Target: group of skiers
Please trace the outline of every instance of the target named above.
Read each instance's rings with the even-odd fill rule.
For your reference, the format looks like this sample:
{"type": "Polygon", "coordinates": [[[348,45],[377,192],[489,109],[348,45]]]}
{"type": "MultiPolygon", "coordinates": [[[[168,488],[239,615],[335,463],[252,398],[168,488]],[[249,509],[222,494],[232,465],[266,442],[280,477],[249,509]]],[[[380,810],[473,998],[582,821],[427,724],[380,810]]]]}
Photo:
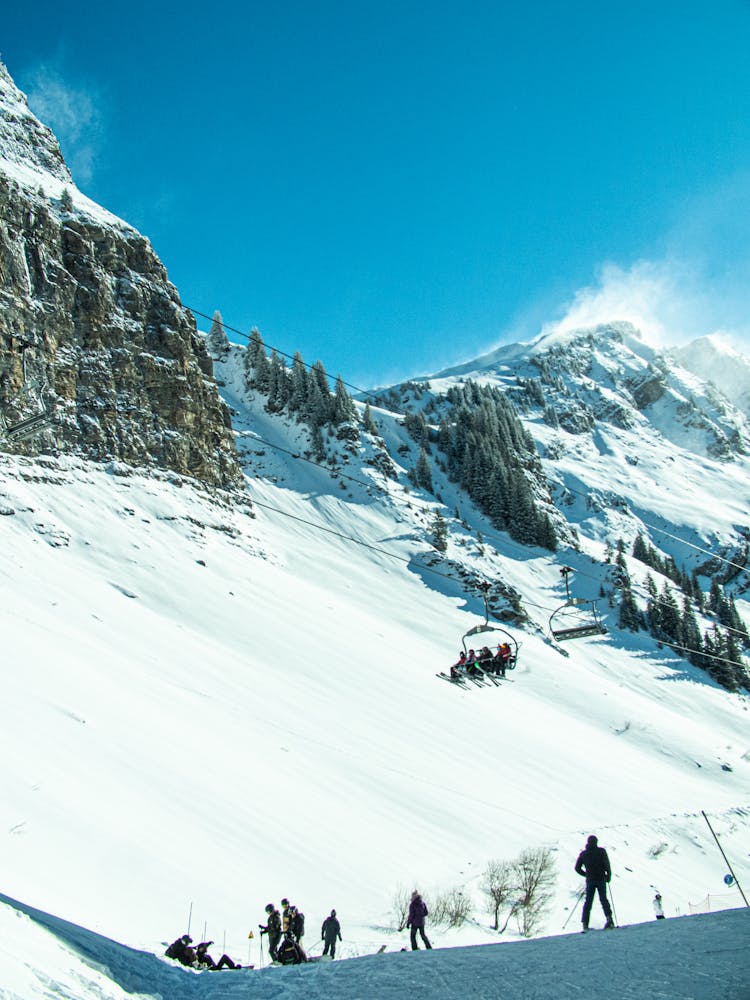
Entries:
{"type": "MultiPolygon", "coordinates": [[[[284,898],[281,902],[281,912],[271,902],[264,908],[267,915],[266,924],[259,924],[260,933],[267,936],[269,954],[273,962],[284,965],[301,963],[309,960],[301,943],[305,930],[305,916],[299,909],[284,898]]],[[[242,967],[225,954],[216,963],[207,951],[213,941],[202,942],[193,948],[193,940],[189,934],[185,934],[169,945],[165,952],[166,956],[175,960],[186,966],[201,970],[238,969],[242,967]]],[[[340,923],[334,909],[322,923],[321,938],[324,943],[323,957],[335,958],[336,942],[342,940],[340,923]]]]}
{"type": "MultiPolygon", "coordinates": [[[[269,953],[273,961],[283,964],[299,964],[309,960],[301,944],[305,929],[305,915],[285,897],[281,902],[281,912],[271,903],[266,905],[267,923],[258,925],[262,935],[267,935],[269,953]]],[[[342,940],[340,923],[334,909],[322,923],[321,938],[324,943],[323,957],[335,958],[336,940],[342,940]]]]}
{"type": "Polygon", "coordinates": [[[460,679],[463,675],[478,676],[485,674],[492,674],[505,677],[506,670],[513,667],[513,657],[510,645],[506,642],[498,645],[494,654],[486,646],[477,652],[472,648],[467,653],[461,650],[458,660],[450,667],[450,675],[452,679],[460,679]]]}
{"type": "MultiPolygon", "coordinates": [[[[305,915],[285,897],[281,902],[281,912],[271,902],[264,908],[267,915],[266,924],[259,924],[260,933],[268,937],[268,948],[271,959],[278,964],[298,964],[309,960],[301,944],[305,929],[305,915]]],[[[587,932],[594,898],[598,894],[606,921],[604,929],[615,928],[612,906],[607,894],[607,887],[611,880],[612,872],[607,851],[598,844],[598,838],[592,834],[588,838],[574,865],[575,871],[585,879],[585,888],[579,897],[584,899],[582,914],[582,931],[587,932]]],[[[167,948],[166,955],[184,965],[199,969],[219,970],[224,968],[237,969],[242,968],[225,954],[216,963],[206,949],[214,942],[202,942],[193,949],[191,937],[186,933],[167,948]]],[[[428,909],[420,893],[415,889],[411,895],[406,925],[410,931],[411,950],[418,950],[417,934],[427,950],[433,948],[424,930],[428,909]]],[[[323,957],[335,958],[336,942],[342,940],[340,923],[334,908],[321,925],[321,939],[324,943],[323,957]]],[[[653,903],[656,919],[664,919],[661,893],[656,892],[653,903]]]]}

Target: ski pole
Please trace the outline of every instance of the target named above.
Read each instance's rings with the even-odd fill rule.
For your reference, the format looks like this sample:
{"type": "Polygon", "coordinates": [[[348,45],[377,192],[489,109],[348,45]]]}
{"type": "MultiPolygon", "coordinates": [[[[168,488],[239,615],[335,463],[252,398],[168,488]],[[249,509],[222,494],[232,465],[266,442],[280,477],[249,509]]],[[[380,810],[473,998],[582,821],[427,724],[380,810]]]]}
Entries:
{"type": "Polygon", "coordinates": [[[575,912],[577,907],[586,892],[585,887],[579,894],[574,904],[568,917],[563,925],[563,929],[565,929],[570,920],[572,916],[575,912]]]}
{"type": "Polygon", "coordinates": [[[323,944],[324,939],[322,937],[307,949],[309,954],[313,948],[317,948],[322,942],[323,944]]]}
{"type": "Polygon", "coordinates": [[[193,903],[191,900],[189,908],[189,914],[187,932],[189,936],[190,931],[192,916],[193,903]]]}
{"type": "Polygon", "coordinates": [[[734,880],[747,907],[750,907],[750,904],[747,899],[726,855],[712,826],[704,810],[701,810],[702,814],[709,828],[727,866],[734,880]]]}
{"type": "Polygon", "coordinates": [[[615,905],[614,899],[612,891],[611,884],[610,883],[609,889],[609,893],[610,901],[614,918],[615,925],[618,925],[618,923],[615,905]]]}

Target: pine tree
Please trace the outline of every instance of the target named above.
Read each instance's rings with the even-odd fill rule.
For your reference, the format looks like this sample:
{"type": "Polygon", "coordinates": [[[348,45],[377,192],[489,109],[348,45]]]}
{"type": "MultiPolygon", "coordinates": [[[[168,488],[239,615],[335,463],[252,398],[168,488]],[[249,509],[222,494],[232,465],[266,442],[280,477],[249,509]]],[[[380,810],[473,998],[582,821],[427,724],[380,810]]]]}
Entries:
{"type": "Polygon", "coordinates": [[[373,419],[369,402],[366,402],[363,417],[363,428],[366,432],[374,435],[378,435],[378,429],[373,419]]]}
{"type": "Polygon", "coordinates": [[[435,508],[432,526],[432,544],[435,549],[441,552],[445,552],[447,548],[448,535],[446,522],[441,515],[439,510],[435,508]]]}
{"type": "Polygon", "coordinates": [[[248,389],[256,389],[263,394],[267,393],[269,384],[269,362],[261,335],[257,328],[252,328],[245,358],[245,381],[248,389]]]}
{"type": "Polygon", "coordinates": [[[620,591],[619,618],[618,623],[620,628],[636,632],[639,631],[642,623],[642,617],[631,588],[628,581],[627,585],[623,585],[620,591]]]}
{"type": "Polygon", "coordinates": [[[685,654],[691,662],[698,663],[701,655],[701,631],[690,598],[685,594],[683,601],[682,616],[680,626],[680,642],[689,651],[685,654]]]}
{"type": "Polygon", "coordinates": [[[665,639],[669,642],[679,642],[680,635],[681,617],[679,607],[671,590],[665,580],[660,597],[660,609],[661,631],[665,639]]]}
{"type": "Polygon", "coordinates": [[[308,388],[308,375],[306,366],[299,351],[296,351],[294,355],[290,380],[290,388],[289,405],[290,411],[300,414],[304,413],[307,404],[308,388]]]}
{"type": "Polygon", "coordinates": [[[212,323],[206,338],[206,343],[208,351],[213,360],[219,360],[225,356],[229,350],[229,343],[227,335],[225,331],[221,314],[219,310],[216,310],[213,315],[212,323]]]}
{"type": "Polygon", "coordinates": [[[413,478],[416,485],[430,492],[433,492],[433,483],[429,460],[425,449],[421,448],[413,478]]]}
{"type": "Polygon", "coordinates": [[[341,375],[339,373],[336,382],[333,405],[333,421],[336,425],[355,420],[356,412],[353,401],[346,389],[341,375]]]}
{"type": "Polygon", "coordinates": [[[332,410],[331,395],[324,367],[321,361],[316,361],[311,367],[307,381],[307,396],[304,414],[307,421],[312,427],[321,427],[330,421],[332,410]]]}

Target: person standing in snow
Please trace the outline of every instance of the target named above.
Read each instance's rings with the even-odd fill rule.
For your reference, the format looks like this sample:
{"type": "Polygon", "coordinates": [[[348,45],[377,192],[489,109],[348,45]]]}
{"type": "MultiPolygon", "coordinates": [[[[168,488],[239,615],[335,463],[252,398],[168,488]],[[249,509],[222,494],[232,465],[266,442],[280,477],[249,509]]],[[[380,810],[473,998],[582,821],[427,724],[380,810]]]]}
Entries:
{"type": "Polygon", "coordinates": [[[330,958],[335,959],[336,940],[342,941],[340,923],[337,918],[335,909],[333,909],[330,914],[323,922],[321,930],[321,937],[324,942],[323,956],[327,956],[330,950],[330,958]]]}
{"type": "Polygon", "coordinates": [[[606,850],[598,845],[598,838],[594,835],[590,835],[587,840],[586,847],[579,855],[575,865],[575,871],[586,879],[585,899],[582,915],[582,931],[588,931],[589,920],[594,896],[597,892],[606,918],[605,929],[614,928],[614,924],[611,907],[607,895],[606,887],[611,878],[611,867],[606,850]]]}
{"type": "Polygon", "coordinates": [[[305,919],[304,915],[296,906],[292,905],[289,909],[289,920],[288,929],[297,943],[301,944],[301,940],[304,935],[305,923],[305,919]]]}
{"type": "Polygon", "coordinates": [[[653,904],[656,920],[665,919],[665,915],[663,910],[662,899],[661,894],[657,891],[653,900],[653,904]]]}
{"type": "Polygon", "coordinates": [[[267,925],[258,925],[262,935],[268,933],[268,945],[271,958],[275,961],[279,943],[281,939],[282,932],[281,927],[281,919],[278,909],[277,911],[271,902],[264,908],[267,915],[267,925]]]}
{"type": "Polygon", "coordinates": [[[431,949],[432,947],[425,933],[425,919],[428,914],[428,909],[426,905],[418,891],[414,890],[411,897],[406,927],[410,929],[411,946],[412,950],[418,950],[417,937],[418,930],[426,949],[431,949]]]}

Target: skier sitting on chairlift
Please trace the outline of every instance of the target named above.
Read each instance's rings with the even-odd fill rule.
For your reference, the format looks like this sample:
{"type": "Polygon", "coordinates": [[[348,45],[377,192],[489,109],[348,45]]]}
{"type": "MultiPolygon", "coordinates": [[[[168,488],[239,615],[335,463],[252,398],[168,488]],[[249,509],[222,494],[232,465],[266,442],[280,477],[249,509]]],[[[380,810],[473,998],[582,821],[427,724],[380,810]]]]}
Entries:
{"type": "Polygon", "coordinates": [[[485,645],[481,650],[477,658],[477,663],[480,669],[485,672],[491,672],[493,668],[492,665],[492,654],[489,648],[485,645]]]}
{"type": "Polygon", "coordinates": [[[470,649],[467,655],[466,662],[466,672],[471,675],[475,675],[479,673],[477,665],[477,656],[474,649],[470,649]]]}
{"type": "Polygon", "coordinates": [[[509,666],[512,655],[510,645],[506,642],[497,646],[497,650],[493,660],[493,664],[494,672],[504,677],[509,666]]]}
{"type": "Polygon", "coordinates": [[[467,661],[466,653],[461,651],[458,659],[450,668],[450,674],[452,680],[460,679],[466,673],[467,661]]]}

